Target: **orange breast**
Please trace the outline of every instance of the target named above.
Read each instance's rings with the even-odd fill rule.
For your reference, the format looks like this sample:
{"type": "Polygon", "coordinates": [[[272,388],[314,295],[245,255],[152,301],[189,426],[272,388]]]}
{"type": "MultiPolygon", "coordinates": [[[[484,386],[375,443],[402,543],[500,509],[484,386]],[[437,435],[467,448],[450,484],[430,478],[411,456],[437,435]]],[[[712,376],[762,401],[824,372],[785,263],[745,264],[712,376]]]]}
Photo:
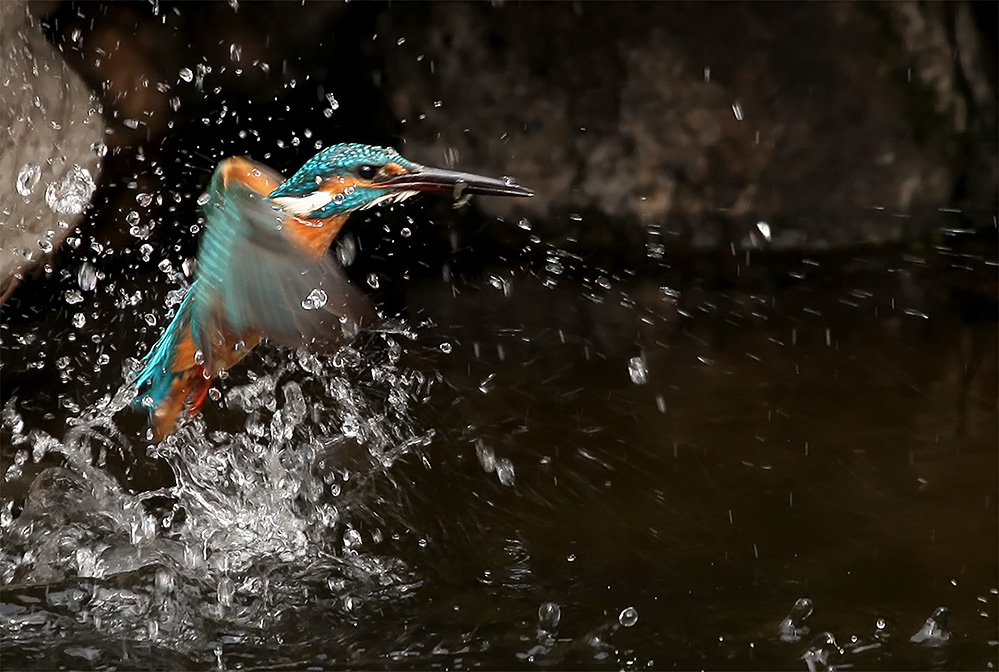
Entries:
{"type": "Polygon", "coordinates": [[[348,215],[338,215],[322,220],[306,220],[298,217],[290,216],[285,218],[285,226],[296,242],[314,259],[318,260],[324,255],[348,218],[348,215]]]}

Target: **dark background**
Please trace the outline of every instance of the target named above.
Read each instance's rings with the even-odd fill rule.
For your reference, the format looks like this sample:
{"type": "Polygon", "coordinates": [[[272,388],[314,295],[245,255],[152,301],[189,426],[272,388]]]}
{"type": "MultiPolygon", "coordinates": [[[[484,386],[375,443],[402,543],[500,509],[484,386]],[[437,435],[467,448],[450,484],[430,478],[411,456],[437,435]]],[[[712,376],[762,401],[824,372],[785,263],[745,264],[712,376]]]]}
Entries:
{"type": "Polygon", "coordinates": [[[60,3],[28,5],[31,20],[101,101],[107,144],[92,204],[64,245],[27,270],[2,308],[3,495],[2,560],[5,665],[28,668],[370,667],[823,669],[830,664],[899,669],[979,669],[996,664],[997,489],[996,14],[995,3],[60,3]],[[514,178],[538,192],[533,200],[475,199],[468,208],[429,198],[358,214],[341,236],[358,249],[348,272],[412,337],[372,336],[356,343],[357,360],[319,359],[267,345],[218,385],[219,399],[163,448],[148,446],[143,416],[109,400],[167,322],[169,298],[189,282],[181,269],[198,248],[197,199],[219,159],[243,153],[290,175],[321,146],[347,141],[392,145],[413,161],[514,178]],[[808,634],[784,642],[777,625],[801,596],[815,601],[808,634]],[[950,609],[943,637],[909,641],[939,605],[950,609]],[[289,381],[303,389],[309,414],[286,431],[289,381]],[[559,624],[538,616],[548,601],[560,605],[559,624]],[[96,288],[80,289],[82,273],[96,274],[96,288]],[[632,627],[618,615],[629,606],[639,613],[632,627]]]}

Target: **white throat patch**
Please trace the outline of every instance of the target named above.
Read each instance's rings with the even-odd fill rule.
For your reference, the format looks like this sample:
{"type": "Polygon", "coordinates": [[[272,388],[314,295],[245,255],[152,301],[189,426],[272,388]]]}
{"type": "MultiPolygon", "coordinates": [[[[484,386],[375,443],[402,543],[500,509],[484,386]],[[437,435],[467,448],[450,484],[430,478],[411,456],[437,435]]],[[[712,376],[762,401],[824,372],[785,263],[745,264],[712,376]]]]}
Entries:
{"type": "Polygon", "coordinates": [[[307,217],[312,213],[327,206],[333,199],[331,194],[322,190],[318,190],[307,196],[301,197],[279,197],[271,199],[276,203],[282,207],[286,212],[299,217],[307,217]]]}

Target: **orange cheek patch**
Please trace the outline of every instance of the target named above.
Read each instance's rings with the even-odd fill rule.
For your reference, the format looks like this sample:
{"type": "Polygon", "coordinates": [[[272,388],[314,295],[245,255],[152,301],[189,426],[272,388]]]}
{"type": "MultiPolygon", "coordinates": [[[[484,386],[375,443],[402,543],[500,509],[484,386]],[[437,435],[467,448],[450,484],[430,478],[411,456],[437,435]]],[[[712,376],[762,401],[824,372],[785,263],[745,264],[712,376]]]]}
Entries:
{"type": "Polygon", "coordinates": [[[409,172],[406,168],[394,162],[390,162],[383,167],[383,171],[387,174],[393,176],[401,175],[406,174],[409,172]]]}

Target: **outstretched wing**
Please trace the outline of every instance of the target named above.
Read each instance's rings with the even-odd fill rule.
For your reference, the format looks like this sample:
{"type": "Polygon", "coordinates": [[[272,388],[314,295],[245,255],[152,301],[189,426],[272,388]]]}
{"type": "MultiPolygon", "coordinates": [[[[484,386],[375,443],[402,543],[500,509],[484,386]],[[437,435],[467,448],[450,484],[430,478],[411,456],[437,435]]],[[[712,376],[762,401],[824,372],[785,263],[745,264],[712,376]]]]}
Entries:
{"type": "Polygon", "coordinates": [[[240,341],[258,333],[284,344],[299,345],[318,339],[329,340],[354,332],[362,321],[374,313],[367,298],[351,285],[336,262],[327,254],[317,261],[312,253],[297,243],[285,226],[287,214],[266,196],[283,181],[280,176],[265,167],[243,159],[227,159],[214,172],[204,210],[205,230],[199,252],[192,321],[192,332],[206,359],[206,368],[215,369],[213,361],[240,341]]]}

